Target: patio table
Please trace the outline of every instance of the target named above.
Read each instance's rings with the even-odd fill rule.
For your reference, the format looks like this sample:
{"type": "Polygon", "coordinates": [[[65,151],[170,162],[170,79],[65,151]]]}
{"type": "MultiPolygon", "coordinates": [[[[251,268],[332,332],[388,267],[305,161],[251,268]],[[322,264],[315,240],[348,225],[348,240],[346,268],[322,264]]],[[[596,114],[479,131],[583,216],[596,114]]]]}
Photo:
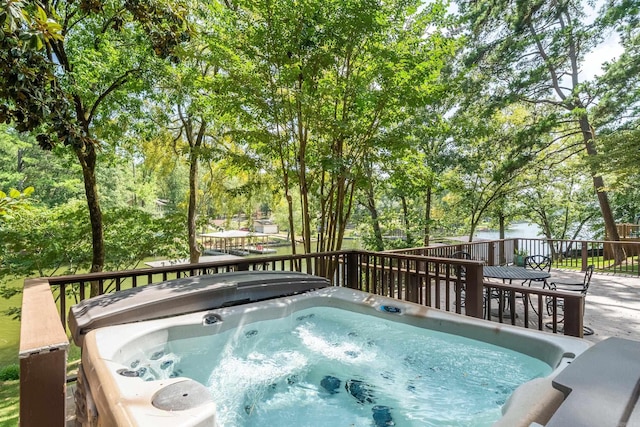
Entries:
{"type": "Polygon", "coordinates": [[[483,266],[483,276],[487,278],[494,278],[506,280],[520,280],[525,281],[535,279],[545,279],[551,276],[549,272],[537,270],[527,269],[523,267],[505,266],[483,266]]]}
{"type": "MultiPolygon", "coordinates": [[[[509,280],[509,284],[513,280],[522,280],[523,282],[538,279],[546,279],[551,276],[549,272],[537,270],[527,269],[523,267],[509,266],[483,266],[483,276],[486,278],[493,278],[505,280],[509,280]]],[[[499,315],[499,310],[495,309],[491,311],[491,316],[498,317],[499,315]]],[[[512,314],[508,311],[504,311],[502,318],[510,318],[512,314]]],[[[503,301],[503,307],[505,307],[504,300],[503,301]]],[[[488,299],[492,296],[488,295],[488,299]]]]}

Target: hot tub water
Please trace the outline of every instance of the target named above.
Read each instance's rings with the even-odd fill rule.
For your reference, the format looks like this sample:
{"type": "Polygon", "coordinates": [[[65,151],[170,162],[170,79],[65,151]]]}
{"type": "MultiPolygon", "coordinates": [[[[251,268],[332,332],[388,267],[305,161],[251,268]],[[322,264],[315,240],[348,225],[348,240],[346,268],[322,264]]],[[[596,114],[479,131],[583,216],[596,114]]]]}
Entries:
{"type": "Polygon", "coordinates": [[[501,407],[516,387],[534,378],[548,376],[553,368],[538,359],[487,343],[327,306],[298,311],[287,317],[248,324],[216,334],[184,338],[171,335],[165,346],[126,361],[130,371],[148,381],[178,376],[191,378],[207,386],[216,405],[218,423],[222,426],[388,426],[490,425],[501,417],[501,407]]]}

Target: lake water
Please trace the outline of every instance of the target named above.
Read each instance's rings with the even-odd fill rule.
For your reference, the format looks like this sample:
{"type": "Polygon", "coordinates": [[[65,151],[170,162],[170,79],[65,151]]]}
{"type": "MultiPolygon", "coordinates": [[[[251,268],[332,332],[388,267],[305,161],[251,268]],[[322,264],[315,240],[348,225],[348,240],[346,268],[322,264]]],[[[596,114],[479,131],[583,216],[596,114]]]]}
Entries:
{"type": "MultiPolygon", "coordinates": [[[[541,229],[536,224],[522,223],[516,223],[509,226],[505,231],[505,238],[541,238],[543,237],[541,229]]],[[[475,233],[473,240],[495,240],[499,239],[499,230],[488,230],[486,231],[479,231],[475,233]]]]}
{"type": "MultiPolygon", "coordinates": [[[[536,224],[522,223],[514,223],[505,232],[505,238],[541,238],[542,236],[541,230],[536,224]]],[[[473,241],[482,240],[495,240],[499,239],[499,231],[497,230],[476,231],[473,241]]],[[[343,243],[343,249],[364,249],[361,240],[357,239],[345,239],[343,243]]],[[[286,255],[291,254],[291,247],[287,245],[285,246],[274,247],[277,251],[276,255],[286,255]]],[[[304,253],[303,245],[296,245],[296,250],[298,254],[304,253]]],[[[315,241],[314,243],[313,250],[315,250],[315,241]]],[[[259,255],[251,255],[254,256],[261,256],[259,255]]]]}

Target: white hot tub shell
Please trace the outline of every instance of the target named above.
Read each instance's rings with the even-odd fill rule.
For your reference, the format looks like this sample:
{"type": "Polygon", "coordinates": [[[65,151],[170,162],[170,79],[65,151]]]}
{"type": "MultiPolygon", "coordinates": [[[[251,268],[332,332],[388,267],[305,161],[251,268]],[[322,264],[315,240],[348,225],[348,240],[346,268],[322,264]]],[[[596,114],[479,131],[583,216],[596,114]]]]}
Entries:
{"type": "MultiPolygon", "coordinates": [[[[191,379],[180,377],[145,382],[139,377],[126,375],[130,368],[126,363],[135,352],[163,347],[173,334],[217,334],[241,325],[288,316],[298,311],[314,307],[331,307],[379,317],[402,323],[470,338],[507,348],[541,360],[552,368],[552,373],[546,377],[530,381],[517,388],[503,407],[503,417],[494,425],[503,426],[528,426],[534,422],[544,425],[564,400],[564,395],[552,386],[552,379],[576,357],[589,348],[590,344],[583,340],[494,323],[346,288],[330,287],[325,280],[297,273],[253,272],[249,273],[232,273],[210,276],[214,289],[233,287],[238,291],[246,281],[261,294],[260,301],[244,303],[249,300],[244,289],[240,298],[226,296],[225,301],[215,300],[219,308],[202,309],[202,303],[191,306],[178,307],[180,292],[190,293],[184,278],[178,287],[159,284],[160,299],[151,298],[155,285],[147,286],[145,301],[156,301],[140,311],[164,318],[145,320],[128,311],[128,324],[118,317],[114,304],[125,308],[127,298],[114,298],[111,305],[107,299],[90,305],[98,308],[88,317],[92,310],[82,306],[75,308],[76,318],[71,322],[73,335],[82,346],[82,362],[77,407],[86,408],[82,419],[86,425],[123,426],[216,426],[216,404],[209,395],[205,386],[191,379]],[[281,288],[276,292],[286,295],[274,298],[264,292],[266,287],[281,279],[290,283],[297,280],[307,283],[301,287],[281,288]],[[171,317],[164,317],[162,309],[154,312],[152,307],[160,300],[169,308],[171,317]],[[380,310],[387,305],[400,309],[396,313],[380,310]],[[172,302],[166,305],[166,289],[171,289],[172,302]],[[185,315],[175,315],[177,311],[193,312],[185,315]]],[[[131,301],[135,307],[137,296],[132,294],[131,301]]],[[[206,299],[201,296],[192,299],[199,301],[206,299]]],[[[206,280],[200,277],[200,285],[206,280]]]]}

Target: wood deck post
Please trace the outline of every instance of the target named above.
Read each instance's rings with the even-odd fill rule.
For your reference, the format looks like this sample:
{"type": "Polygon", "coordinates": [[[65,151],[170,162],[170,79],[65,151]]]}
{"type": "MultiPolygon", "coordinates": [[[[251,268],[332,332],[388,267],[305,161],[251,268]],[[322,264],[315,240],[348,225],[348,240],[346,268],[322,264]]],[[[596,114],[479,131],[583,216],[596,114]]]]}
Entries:
{"type": "Polygon", "coordinates": [[[69,342],[58,313],[48,280],[40,278],[25,280],[23,295],[20,340],[20,425],[24,427],[55,426],[63,427],[65,423],[66,367],[69,342]]]}
{"type": "Polygon", "coordinates": [[[484,317],[483,306],[483,295],[484,291],[483,286],[483,269],[482,264],[479,263],[475,265],[465,265],[466,271],[465,307],[466,315],[471,317],[482,318],[484,317]]]}
{"type": "MultiPolygon", "coordinates": [[[[495,262],[495,242],[492,241],[488,243],[487,265],[496,265],[495,262]]],[[[502,256],[504,249],[504,243],[502,240],[499,245],[500,250],[499,257],[500,262],[502,262],[502,256]]]]}
{"type": "Polygon", "coordinates": [[[582,240],[581,245],[581,261],[582,259],[581,271],[586,271],[588,264],[588,259],[587,261],[588,255],[588,243],[582,240]]]}
{"type": "Polygon", "coordinates": [[[347,279],[345,284],[347,288],[355,289],[359,289],[359,283],[358,278],[359,274],[358,257],[358,253],[354,251],[350,251],[346,256],[347,268],[347,279]]]}
{"type": "Polygon", "coordinates": [[[584,302],[584,296],[580,295],[580,297],[572,297],[564,299],[564,335],[568,335],[582,338],[584,333],[583,326],[584,302]]]}

